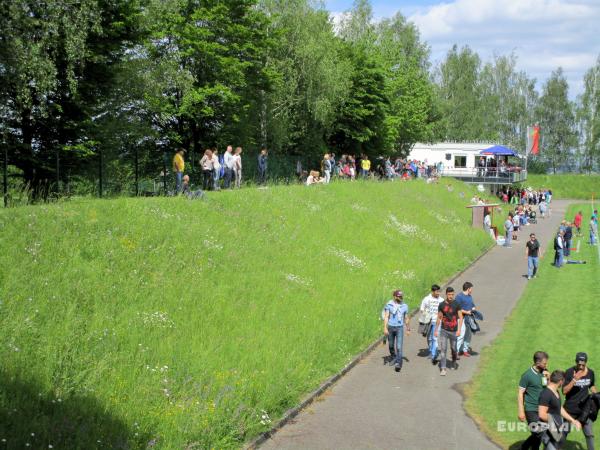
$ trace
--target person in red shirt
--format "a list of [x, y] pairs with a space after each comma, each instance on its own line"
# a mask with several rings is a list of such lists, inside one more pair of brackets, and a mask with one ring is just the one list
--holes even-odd
[[574, 219], [574, 224], [577, 229], [577, 236], [581, 237], [582, 236], [581, 231], [581, 226], [583, 218], [582, 213], [580, 210], [576, 215]]

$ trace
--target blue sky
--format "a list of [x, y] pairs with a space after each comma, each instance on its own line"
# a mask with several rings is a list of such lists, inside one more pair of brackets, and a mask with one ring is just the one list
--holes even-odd
[[[468, 45], [478, 53], [484, 62], [491, 60], [496, 55], [515, 53], [518, 58], [518, 69], [526, 71], [530, 77], [537, 78], [539, 88], [554, 69], [561, 65], [569, 82], [572, 99], [583, 91], [583, 76], [586, 70], [594, 65], [600, 53], [600, 39], [597, 32], [600, 22], [600, 0], [447, 0], [443, 1], [423, 0], [394, 1], [388, 0], [371, 0], [375, 20], [391, 16], [399, 11], [419, 27], [422, 37], [431, 47], [431, 60], [435, 64], [441, 61], [453, 44]], [[354, 0], [325, 0], [326, 7], [334, 17], [351, 8]]]

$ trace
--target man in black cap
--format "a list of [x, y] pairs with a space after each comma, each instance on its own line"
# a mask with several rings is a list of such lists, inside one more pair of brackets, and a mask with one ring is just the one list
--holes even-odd
[[[583, 351], [576, 354], [575, 361], [576, 365], [568, 369], [565, 374], [565, 380], [562, 389], [565, 399], [564, 408], [571, 416], [578, 420], [582, 412], [581, 407], [588, 397], [590, 393], [596, 393], [595, 378], [594, 371], [587, 366], [588, 356]], [[583, 430], [586, 440], [588, 450], [594, 450], [593, 422], [588, 417], [586, 422], [582, 424]]]

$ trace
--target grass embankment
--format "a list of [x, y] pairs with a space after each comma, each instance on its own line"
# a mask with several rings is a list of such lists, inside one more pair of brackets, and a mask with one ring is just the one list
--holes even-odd
[[571, 199], [590, 200], [594, 192], [596, 199], [600, 196], [600, 175], [584, 175], [566, 174], [550, 175], [528, 174], [528, 178], [523, 185], [527, 187], [529, 186], [535, 189], [546, 188], [553, 190], [553, 198], [558, 199]]
[[[573, 239], [573, 247], [581, 240], [580, 253], [571, 253], [570, 259], [587, 261], [587, 265], [566, 265], [558, 270], [551, 265], [554, 255], [551, 242], [546, 248], [544, 257], [540, 262], [538, 278], [530, 281], [523, 296], [507, 320], [503, 331], [493, 343], [482, 352], [480, 368], [467, 390], [466, 407], [470, 414], [477, 419], [487, 434], [505, 448], [519, 448], [518, 444], [527, 437], [528, 433], [515, 431], [514, 425], [517, 420], [517, 389], [521, 375], [532, 363], [532, 354], [539, 349], [549, 353], [549, 370], [566, 369], [574, 365], [575, 354], [581, 350], [589, 354], [590, 367], [600, 373], [600, 342], [596, 317], [598, 313], [597, 298], [597, 288], [600, 272], [598, 249], [587, 244], [587, 233], [582, 237]], [[580, 208], [588, 217], [591, 205], [573, 205], [566, 216], [573, 217]], [[571, 433], [568, 440], [586, 444], [582, 433]], [[498, 421], [511, 422], [505, 429], [513, 431], [499, 431]]]
[[211, 193], [204, 202], [177, 198], [93, 200], [12, 209], [0, 211], [0, 287], [0, 361], [0, 438], [7, 439], [6, 448], [23, 448], [27, 442], [34, 448], [190, 448], [235, 447], [270, 426], [283, 412], [347, 362], [380, 334], [379, 313], [392, 288], [403, 287], [410, 307], [415, 307], [432, 282], [441, 282], [476, 258], [490, 243], [484, 233], [470, 228], [470, 211], [464, 207], [473, 192], [456, 181], [453, 193], [444, 186], [418, 182], [396, 183], [357, 182], [310, 187], [298, 186]]

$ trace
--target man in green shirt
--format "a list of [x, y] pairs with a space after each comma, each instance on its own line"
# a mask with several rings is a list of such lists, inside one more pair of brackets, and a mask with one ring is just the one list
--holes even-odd
[[533, 360], [534, 364], [523, 374], [519, 382], [518, 399], [518, 417], [520, 421], [527, 421], [531, 434], [524, 442], [521, 447], [521, 450], [527, 450], [529, 449], [538, 450], [541, 443], [542, 432], [536, 424], [539, 422], [538, 409], [539, 398], [542, 391], [547, 385], [549, 374], [546, 369], [548, 360], [548, 353], [541, 351], [534, 353]]

